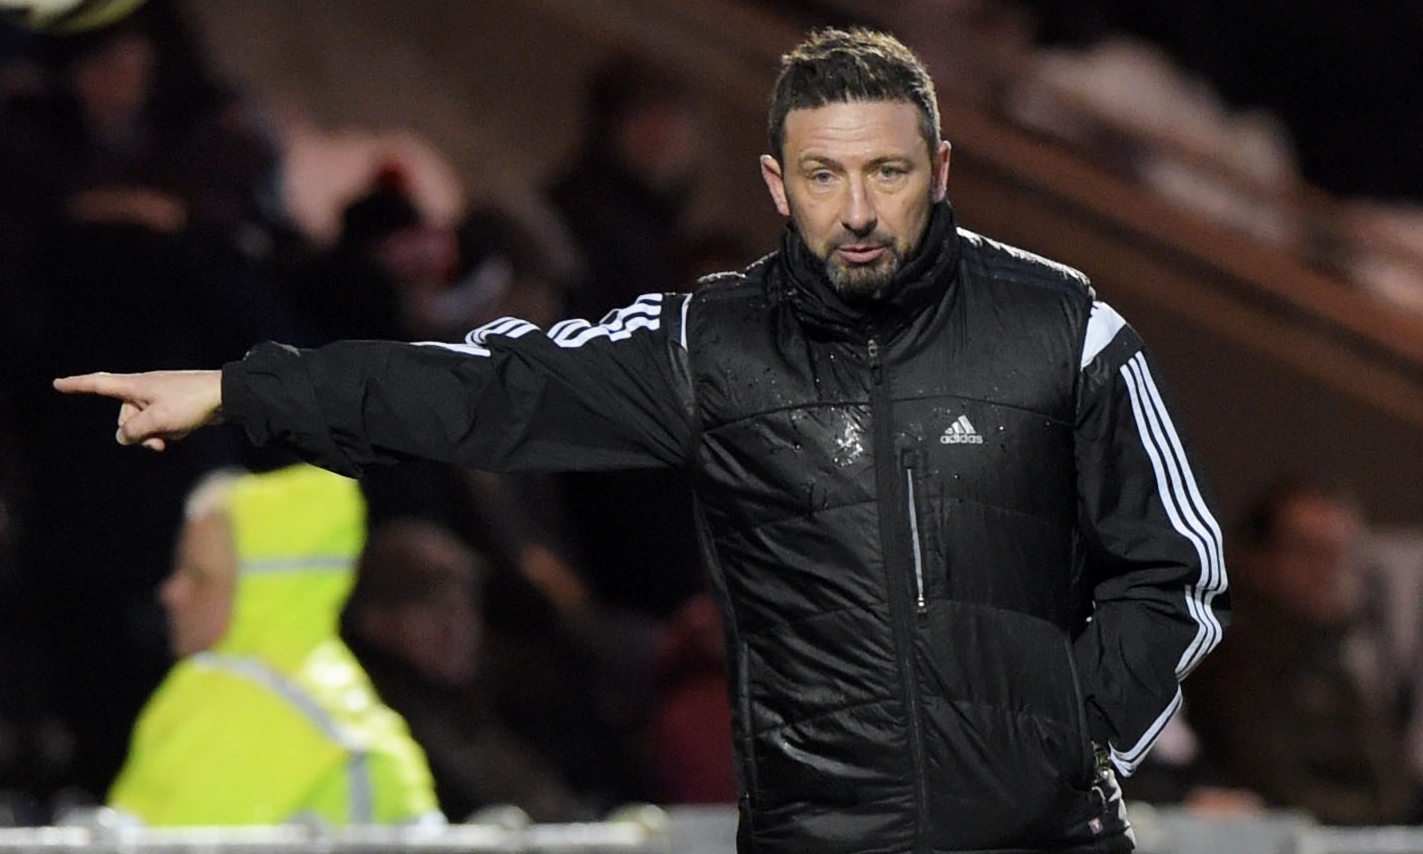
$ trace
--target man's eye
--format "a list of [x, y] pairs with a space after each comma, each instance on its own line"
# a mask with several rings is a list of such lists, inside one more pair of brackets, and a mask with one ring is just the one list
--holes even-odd
[[826, 185], [833, 183], [834, 177], [831, 172], [824, 170], [819, 170], [810, 174], [809, 179], [812, 183]]
[[906, 170], [902, 167], [889, 165], [884, 165], [879, 168], [879, 174], [882, 179], [896, 179], [906, 174]]

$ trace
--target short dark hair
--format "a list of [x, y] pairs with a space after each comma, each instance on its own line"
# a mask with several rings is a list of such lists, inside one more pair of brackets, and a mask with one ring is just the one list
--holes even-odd
[[1246, 509], [1237, 527], [1238, 544], [1249, 552], [1269, 547], [1279, 533], [1285, 508], [1297, 501], [1315, 499], [1346, 507], [1362, 516], [1363, 511], [1351, 487], [1346, 484], [1308, 473], [1286, 473], [1277, 476], [1259, 493]]
[[840, 29], [824, 28], [812, 32], [804, 41], [782, 57], [780, 71], [773, 90], [768, 121], [768, 134], [773, 156], [781, 160], [786, 116], [791, 110], [818, 107], [833, 103], [861, 101], [906, 101], [919, 108], [921, 130], [932, 157], [940, 142], [940, 119], [935, 88], [927, 69], [910, 49], [891, 34], [863, 28]]

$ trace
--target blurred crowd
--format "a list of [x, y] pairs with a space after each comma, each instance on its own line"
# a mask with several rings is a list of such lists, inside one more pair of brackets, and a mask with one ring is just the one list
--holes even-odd
[[[48, 378], [89, 368], [218, 367], [265, 338], [312, 346], [341, 337], [457, 341], [478, 325], [512, 314], [546, 326], [566, 317], [598, 318], [643, 292], [689, 288], [700, 274], [752, 261], [735, 238], [689, 232], [683, 222], [700, 133], [692, 89], [674, 73], [635, 57], [613, 57], [589, 83], [587, 136], [574, 162], [545, 191], [562, 235], [466, 196], [459, 175], [434, 148], [410, 132], [324, 131], [291, 110], [269, 110], [213, 73], [175, 3], [150, 0], [112, 25], [64, 34], [5, 27], [0, 56], [0, 372], [0, 819], [39, 824], [84, 804], [146, 802], [132, 791], [153, 774], [131, 768], [179, 683], [173, 660], [232, 655], [225, 628], [244, 608], [210, 558], [184, 557], [189, 538], [177, 536], [194, 489], [213, 470], [284, 471], [295, 462], [217, 430], [155, 456], [117, 447], [109, 407], [54, 396]], [[588, 819], [624, 803], [734, 800], [721, 633], [691, 531], [691, 493], [674, 473], [505, 477], [413, 462], [373, 473], [361, 485], [367, 542], [339, 630], [385, 703], [401, 715], [425, 752], [442, 813], [457, 821], [489, 805], [515, 804], [537, 820]], [[208, 644], [176, 643], [191, 622], [209, 623]], [[242, 650], [262, 672], [284, 673], [260, 651]], [[230, 590], [217, 606], [193, 590]]]
[[[613, 55], [587, 83], [585, 140], [539, 200], [556, 215], [540, 223], [471, 198], [442, 154], [409, 132], [322, 131], [293, 111], [272, 111], [213, 73], [175, 4], [150, 0], [112, 25], [63, 35], [0, 27], [0, 582], [0, 824], [45, 824], [83, 807], [111, 802], [158, 823], [214, 816], [143, 787], [197, 765], [228, 779], [253, 766], [213, 751], [164, 755], [176, 728], [194, 726], [186, 744], [229, 745], [237, 705], [263, 708], [262, 692], [240, 694], [223, 672], [295, 697], [326, 727], [308, 750], [369, 763], [398, 793], [372, 806], [386, 820], [416, 820], [432, 805], [452, 822], [507, 804], [542, 822], [595, 818], [626, 802], [717, 803], [735, 800], [721, 629], [692, 531], [692, 497], [677, 473], [493, 474], [413, 461], [369, 472], [354, 495], [320, 492], [308, 517], [271, 510], [313, 486], [294, 459], [254, 449], [219, 429], [154, 455], [115, 445], [109, 404], [51, 393], [50, 378], [83, 371], [220, 366], [266, 338], [309, 346], [340, 338], [459, 341], [468, 330], [509, 314], [545, 326], [571, 316], [595, 320], [644, 292], [691, 288], [700, 275], [750, 263], [759, 247], [689, 228], [686, 216], [702, 133], [694, 85], [644, 57]], [[1380, 539], [1345, 492], [1300, 478], [1276, 485], [1240, 528], [1234, 553], [1237, 627], [1187, 687], [1185, 708], [1128, 795], [1220, 812], [1299, 807], [1328, 822], [1361, 824], [1423, 821], [1423, 716], [1416, 713], [1420, 657], [1417, 545]], [[1292, 154], [1269, 120], [1232, 115], [1187, 92], [1155, 53], [1134, 42], [1102, 42], [1088, 52], [1046, 53], [1031, 46], [1019, 6], [953, 3], [964, 31], [945, 24], [920, 30], [943, 41], [925, 56], [949, 76], [944, 88], [999, 103], [1031, 125], [1101, 144], [1113, 119], [1104, 106], [1091, 126], [1055, 113], [1042, 87], [1072, 88], [1089, 103], [1157, 105], [1181, 129], [1217, 122], [1198, 147], [1258, 184], [1296, 180]], [[294, 617], [261, 609], [264, 565], [310, 569], [313, 594], [277, 588], [314, 608]], [[314, 627], [279, 650], [250, 642], [254, 614]], [[293, 799], [280, 814], [346, 815], [326, 801]], [[263, 737], [273, 765], [297, 755], [271, 723]], [[1172, 192], [1166, 169], [1133, 150], [1133, 168]], [[1119, 97], [1102, 94], [1125, 75], [1136, 81]], [[1264, 233], [1286, 227], [1265, 215], [1251, 221]], [[340, 544], [307, 536], [330, 523]], [[998, 33], [967, 48], [969, 32]], [[968, 61], [990, 71], [955, 74]], [[159, 801], [178, 813], [145, 812]]]

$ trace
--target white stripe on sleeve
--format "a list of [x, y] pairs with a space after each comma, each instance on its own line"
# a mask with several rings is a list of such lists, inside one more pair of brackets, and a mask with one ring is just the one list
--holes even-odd
[[[648, 294], [640, 297], [629, 306], [612, 312], [596, 325], [582, 319], [567, 319], [554, 324], [545, 335], [561, 348], [576, 348], [598, 338], [607, 338], [613, 341], [626, 339], [639, 330], [658, 330], [661, 325], [662, 294]], [[489, 340], [494, 337], [517, 338], [540, 331], [539, 327], [522, 319], [508, 317], [495, 320], [468, 333], [462, 343], [454, 343], [433, 341], [415, 342], [419, 346], [433, 346], [482, 357], [490, 357]]]
[[[1153, 467], [1159, 497], [1174, 529], [1193, 544], [1202, 570], [1195, 583], [1187, 585], [1184, 594], [1186, 611], [1197, 624], [1197, 634], [1182, 653], [1175, 667], [1176, 680], [1183, 679], [1221, 639], [1223, 630], [1211, 607], [1212, 600], [1227, 588], [1219, 525], [1204, 501], [1176, 430], [1148, 367], [1144, 354], [1139, 352], [1121, 368], [1141, 441]], [[1179, 689], [1176, 697], [1136, 744], [1122, 752], [1112, 747], [1112, 760], [1122, 773], [1131, 774], [1180, 702]]]

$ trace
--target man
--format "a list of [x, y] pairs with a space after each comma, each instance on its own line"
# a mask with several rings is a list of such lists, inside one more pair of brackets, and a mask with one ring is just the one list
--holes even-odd
[[[582, 273], [571, 282], [564, 316], [595, 320], [649, 292], [688, 290], [696, 279], [682, 274], [682, 263], [692, 242], [688, 216], [702, 145], [696, 90], [679, 70], [638, 55], [618, 53], [593, 73], [584, 100], [584, 140], [571, 163], [548, 190], [548, 197], [582, 256]], [[670, 618], [686, 601], [705, 590], [705, 575], [694, 533], [691, 488], [678, 470], [654, 469], [562, 473], [548, 481], [560, 498], [559, 520], [577, 572], [599, 601], [615, 608], [657, 618]], [[750, 251], [733, 262], [740, 266], [756, 256]]]
[[425, 755], [398, 715], [380, 701], [354, 657], [337, 636], [337, 620], [364, 537], [364, 503], [355, 482], [303, 464], [261, 475], [215, 474], [198, 485], [188, 502], [174, 569], [159, 591], [169, 619], [171, 644], [178, 661], [146, 705], [137, 722], [126, 761], [107, 797], [110, 805], [150, 825], [262, 825], [314, 818], [334, 825], [442, 821]]
[[480, 609], [487, 572], [483, 558], [450, 529], [438, 523], [407, 517], [387, 520], [373, 526], [359, 564], [355, 585], [341, 613], [342, 635], [371, 678], [381, 697], [400, 713], [426, 752], [444, 814], [462, 820], [485, 806], [507, 804], [521, 807], [534, 821], [575, 821], [591, 817], [546, 758], [503, 724], [495, 712], [495, 690], [484, 662], [488, 647]]
[[647, 295], [595, 325], [569, 320], [544, 333], [515, 319], [487, 325], [456, 347], [344, 343], [311, 353], [264, 344], [222, 371], [66, 378], [57, 387], [121, 397], [119, 441], [157, 447], [219, 417], [241, 425], [254, 442], [280, 441], [339, 471], [406, 455], [436, 456], [483, 468], [684, 466], [698, 495], [698, 528], [725, 615], [739, 776], [740, 852], [1128, 851], [1134, 846], [1113, 773], [1131, 773], [1180, 701], [1179, 682], [1220, 638], [1226, 604], [1218, 529], [1139, 338], [1077, 272], [957, 228], [946, 195], [950, 146], [941, 140], [933, 86], [919, 61], [898, 41], [877, 32], [823, 30], [786, 55], [775, 87], [762, 172], [777, 209], [792, 221], [778, 251], [740, 273], [708, 279], [694, 295]]
[[678, 71], [636, 55], [618, 54], [602, 65], [592, 77], [585, 99], [585, 136], [572, 161], [547, 191], [548, 199], [577, 246], [583, 270], [568, 294], [567, 316], [596, 319], [649, 291], [682, 289], [674, 280], [687, 236], [688, 193], [698, 163], [701, 138], [694, 90]]
[[1187, 687], [1189, 721], [1200, 741], [1203, 764], [1227, 785], [1253, 790], [1268, 806], [1301, 809], [1328, 824], [1415, 824], [1423, 819], [1423, 782], [1413, 767], [1408, 738], [1413, 712], [1413, 669], [1387, 618], [1387, 579], [1368, 559], [1368, 529], [1359, 507], [1337, 487], [1300, 477], [1285, 477], [1268, 487], [1244, 518], [1239, 537], [1236, 625], [1232, 635]]

